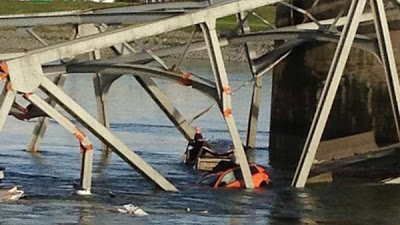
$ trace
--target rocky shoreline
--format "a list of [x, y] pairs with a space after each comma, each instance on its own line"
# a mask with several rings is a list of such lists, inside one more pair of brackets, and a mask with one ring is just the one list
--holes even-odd
[[[24, 29], [20, 28], [4, 28], [0, 30], [0, 40], [1, 44], [0, 49], [0, 54], [21, 52], [43, 47], [44, 46]], [[175, 31], [140, 40], [148, 48], [154, 50], [166, 48], [181, 45], [185, 45], [190, 38], [192, 32], [179, 31]], [[75, 28], [71, 25], [66, 25], [62, 26], [43, 26], [35, 27], [34, 31], [45, 41], [50, 44], [54, 44], [64, 42], [72, 39], [75, 35]], [[234, 44], [228, 46], [222, 47], [223, 58], [227, 61], [246, 61], [246, 55], [243, 45]], [[273, 44], [270, 40], [265, 42], [257, 42], [252, 45], [256, 50], [257, 55], [260, 55], [271, 49]], [[186, 58], [195, 59], [208, 59], [208, 54], [206, 50], [201, 50], [203, 51], [190, 52], [186, 55]], [[193, 42], [203, 41], [203, 36], [199, 31], [194, 37]], [[102, 50], [102, 57], [112, 57], [113, 53], [108, 50]], [[134, 43], [131, 43], [134, 48], [139, 51], [141, 48]], [[177, 55], [173, 55], [170, 57], [178, 57]]]

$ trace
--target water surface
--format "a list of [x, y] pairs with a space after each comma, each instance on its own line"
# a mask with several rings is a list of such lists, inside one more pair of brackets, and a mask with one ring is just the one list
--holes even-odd
[[[192, 169], [188, 168], [182, 164], [182, 155], [186, 146], [186, 141], [153, 101], [140, 87], [133, 77], [126, 76], [117, 81], [111, 89], [109, 97], [109, 111], [112, 131], [132, 149], [176, 186], [180, 193], [168, 193], [161, 191], [141, 176], [116, 155], [112, 155], [107, 167], [100, 167], [100, 144], [93, 135], [89, 135], [95, 146], [92, 197], [82, 197], [74, 195], [73, 183], [79, 181], [80, 165], [79, 147], [74, 137], [57, 124], [52, 122], [38, 154], [29, 154], [25, 149], [36, 121], [22, 122], [9, 117], [4, 130], [0, 135], [1, 148], [0, 153], [0, 165], [7, 168], [2, 186], [17, 185], [26, 192], [27, 198], [17, 202], [0, 204], [0, 224], [196, 224], [398, 224], [400, 220], [400, 190], [397, 186], [369, 185], [315, 185], [299, 190], [286, 187], [283, 180], [283, 174], [268, 167], [268, 146], [271, 79], [270, 74], [264, 78], [264, 87], [256, 154], [256, 162], [267, 167], [271, 172], [273, 183], [269, 188], [250, 191], [246, 190], [217, 190], [197, 185], [199, 175]], [[187, 87], [183, 87], [167, 81], [156, 80], [160, 86], [186, 118], [190, 119], [213, 103], [210, 99]], [[73, 75], [67, 80], [65, 89], [72, 97], [93, 115], [96, 115], [91, 77], [87, 75]], [[242, 140], [245, 138], [252, 85], [247, 85], [233, 96], [233, 111]], [[226, 126], [216, 107], [193, 124], [202, 126], [204, 135], [209, 139], [229, 138]], [[250, 79], [246, 63], [229, 63], [227, 66], [233, 90]], [[110, 208], [130, 203], [139, 206], [151, 215], [141, 218], [110, 212]], [[213, 78], [211, 70], [205, 61], [191, 61], [184, 69], [211, 79]], [[109, 191], [114, 193], [116, 197], [110, 197]]]

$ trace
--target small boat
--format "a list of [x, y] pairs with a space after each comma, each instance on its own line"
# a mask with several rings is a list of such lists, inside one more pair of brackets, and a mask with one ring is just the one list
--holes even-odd
[[184, 156], [184, 163], [188, 165], [194, 166], [197, 170], [204, 171], [212, 171], [214, 167], [222, 163], [230, 163], [235, 164], [234, 148], [233, 144], [230, 140], [218, 139], [209, 142], [205, 142], [201, 148], [197, 150], [193, 143], [188, 143]]

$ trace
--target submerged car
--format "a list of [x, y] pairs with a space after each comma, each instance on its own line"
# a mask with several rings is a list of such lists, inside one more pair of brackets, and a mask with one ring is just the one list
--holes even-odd
[[[221, 187], [232, 188], [244, 188], [245, 186], [243, 177], [242, 172], [240, 166], [236, 166], [234, 167], [223, 171], [215, 172], [211, 173], [205, 176], [200, 180], [200, 184], [211, 186], [215, 188]], [[254, 186], [256, 188], [266, 185], [270, 183], [269, 175], [265, 168], [259, 165], [255, 164], [250, 164], [250, 169]]]
[[218, 139], [209, 142], [205, 142], [201, 148], [197, 150], [193, 143], [188, 143], [185, 153], [184, 158], [184, 163], [190, 165], [194, 165], [196, 169], [204, 171], [210, 171], [222, 161], [225, 162], [230, 162], [235, 163], [234, 151], [234, 147], [231, 141], [227, 140]]

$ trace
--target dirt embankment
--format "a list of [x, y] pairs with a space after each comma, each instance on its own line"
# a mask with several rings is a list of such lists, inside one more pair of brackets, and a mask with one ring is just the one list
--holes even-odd
[[[12, 52], [12, 53], [26, 51], [42, 47], [44, 46], [24, 29], [5, 28], [0, 30], [0, 53], [2, 54]], [[181, 45], [185, 45], [190, 38], [191, 33], [183, 31], [175, 31], [140, 40], [148, 48], [154, 50]], [[56, 26], [36, 27], [34, 30], [39, 36], [49, 44], [53, 44], [67, 41], [73, 39], [76, 33], [74, 27], [71, 25], [67, 25], [63, 26]], [[222, 47], [223, 56], [226, 61], [245, 61], [246, 57], [244, 47], [241, 45], [231, 45]], [[257, 55], [261, 55], [271, 49], [272, 43], [273, 42], [268, 41], [264, 42], [254, 43], [253, 46], [256, 49]], [[186, 55], [186, 58], [199, 59], [208, 59], [208, 54], [206, 50], [201, 50], [203, 51], [190, 52]], [[199, 42], [204, 40], [202, 35], [199, 31], [194, 37], [193, 42]], [[108, 50], [102, 50], [102, 57], [112, 57], [112, 52]], [[134, 43], [130, 43], [136, 50], [141, 51], [141, 48]], [[176, 55], [170, 57], [177, 57]]]

